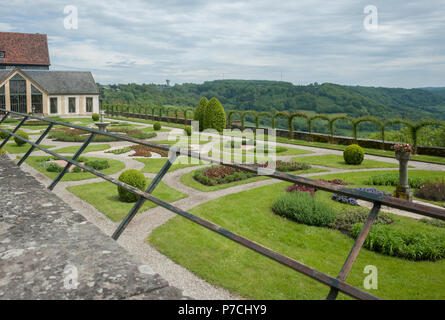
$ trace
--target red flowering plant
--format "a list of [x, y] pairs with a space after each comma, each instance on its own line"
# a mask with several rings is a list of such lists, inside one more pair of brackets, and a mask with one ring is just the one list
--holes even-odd
[[404, 143], [396, 143], [390, 148], [396, 152], [407, 152], [411, 153], [413, 152], [413, 148], [410, 144]]

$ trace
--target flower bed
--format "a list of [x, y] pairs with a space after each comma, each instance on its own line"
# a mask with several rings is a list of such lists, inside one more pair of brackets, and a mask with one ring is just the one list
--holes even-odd
[[[331, 199], [338, 202], [355, 206], [360, 206], [355, 198], [342, 195], [334, 193]], [[367, 188], [361, 187], [357, 188], [351, 189], [354, 190], [362, 191], [370, 193], [383, 195], [388, 196], [392, 196], [391, 194], [380, 191], [374, 188]]]
[[[307, 170], [311, 168], [311, 166], [305, 163], [293, 162], [288, 162], [279, 160], [275, 161], [276, 171], [285, 172]], [[258, 164], [254, 164], [259, 167], [267, 167], [269, 163], [270, 162], [265, 162], [263, 163]]]
[[130, 148], [136, 152], [130, 156], [133, 156], [131, 157], [139, 156], [146, 157], [150, 157], [152, 156], [151, 152], [157, 153], [161, 155], [162, 157], [166, 157], [168, 156], [168, 152], [167, 151], [148, 146], [142, 145], [133, 145], [128, 148]]
[[256, 175], [253, 173], [230, 167], [224, 166], [212, 166], [212, 167], [196, 171], [194, 175], [194, 179], [201, 183], [205, 185], [212, 186], [220, 184], [231, 183], [229, 182], [244, 180]]

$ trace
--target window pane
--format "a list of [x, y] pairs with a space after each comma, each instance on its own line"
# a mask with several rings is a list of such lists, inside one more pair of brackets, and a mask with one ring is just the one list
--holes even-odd
[[69, 113], [74, 113], [76, 112], [75, 99], [76, 98], [69, 98]]
[[93, 98], [86, 98], [86, 112], [93, 112]]
[[56, 113], [58, 112], [57, 99], [58, 98], [50, 98], [50, 113]]

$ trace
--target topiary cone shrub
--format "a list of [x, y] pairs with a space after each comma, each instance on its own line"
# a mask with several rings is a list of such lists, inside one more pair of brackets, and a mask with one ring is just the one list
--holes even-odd
[[359, 165], [363, 162], [364, 158], [364, 152], [362, 148], [358, 145], [354, 144], [347, 146], [343, 153], [343, 155], [344, 159], [347, 164], [355, 165]]
[[[26, 139], [29, 140], [29, 137], [27, 133], [22, 131], [18, 131], [16, 134], [21, 137]], [[14, 140], [17, 145], [17, 146], [21, 146], [25, 144], [26, 142], [21, 140], [16, 137], [14, 137]]]
[[100, 115], [96, 113], [93, 113], [92, 116], [92, 120], [95, 121], [99, 121], [100, 117]]
[[197, 106], [194, 113], [194, 119], [195, 121], [199, 121], [199, 131], [202, 131], [204, 128], [204, 117], [207, 106], [209, 102], [207, 98], [206, 97], [202, 97]]
[[226, 115], [223, 107], [217, 98], [212, 98], [209, 102], [206, 108], [204, 116], [204, 122], [203, 129], [214, 129], [221, 133], [226, 127]]
[[[139, 171], [135, 169], [130, 169], [123, 172], [119, 177], [119, 181], [123, 182], [140, 190], [145, 191], [147, 186], [147, 182], [145, 176]], [[139, 196], [119, 186], [118, 187], [119, 200], [123, 202], [136, 202], [139, 198]]]
[[185, 126], [184, 129], [185, 133], [187, 136], [191, 136], [192, 134], [192, 128], [189, 126]]

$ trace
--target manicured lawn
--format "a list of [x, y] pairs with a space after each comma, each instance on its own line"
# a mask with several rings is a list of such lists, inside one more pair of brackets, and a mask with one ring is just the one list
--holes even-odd
[[[13, 142], [11, 143], [9, 143], [4, 147], [8, 153], [15, 154], [19, 154], [26, 153], [30, 148], [32, 146], [27, 143], [21, 146], [17, 146], [17, 144]], [[47, 149], [52, 148], [55, 146], [47, 145], [41, 145], [39, 146], [43, 147]], [[38, 148], [34, 148], [34, 152], [39, 150]]]
[[[155, 158], [151, 159], [143, 158], [135, 158], [133, 159], [145, 164], [145, 166], [142, 170], [142, 172], [151, 173], [158, 173], [167, 161], [167, 158]], [[196, 159], [193, 160], [199, 162], [195, 164], [191, 162], [184, 162], [180, 163], [180, 161], [187, 161], [185, 156], [180, 156], [170, 168], [168, 172], [173, 172], [173, 171], [193, 166], [203, 165], [209, 163], [207, 162]]]
[[[219, 190], [224, 189], [235, 186], [249, 183], [262, 180], [269, 179], [269, 176], [257, 176], [250, 178], [244, 180], [236, 181], [229, 183], [212, 186], [208, 186], [200, 183], [193, 178], [194, 174], [197, 170], [192, 171], [181, 176], [180, 180], [183, 184], [193, 188], [197, 190], [206, 192]], [[321, 172], [327, 171], [327, 170], [316, 168], [311, 168], [311, 169], [292, 172], [289, 172], [290, 174], [299, 175], [306, 173], [310, 173]]]
[[[119, 201], [118, 195], [117, 186], [108, 182], [99, 182], [97, 183], [85, 184], [77, 186], [68, 187], [67, 189], [78, 197], [92, 205], [98, 210], [113, 221], [120, 221], [126, 216], [135, 203], [127, 203]], [[187, 197], [187, 195], [171, 188], [162, 182], [156, 187], [153, 193], [154, 196], [168, 202], [173, 202]], [[156, 206], [155, 204], [147, 200], [139, 212], [145, 211]], [[151, 179], [147, 179], [148, 183], [152, 180]]]
[[[45, 175], [53, 180], [59, 174], [55, 172], [48, 172], [45, 168], [39, 165], [46, 159], [51, 158], [47, 156], [30, 156], [25, 162], [32, 167]], [[63, 177], [61, 181], [77, 181], [89, 179], [96, 178], [96, 176], [88, 172], [81, 172], [79, 173], [66, 173]], [[120, 161], [106, 158], [111, 167], [100, 171], [107, 175], [113, 174], [125, 169], [125, 164]], [[86, 157], [89, 160], [104, 160], [105, 158]]]
[[[175, 217], [152, 232], [147, 239], [155, 248], [168, 257], [214, 285], [221, 286], [248, 299], [324, 299], [329, 292], [329, 288], [282, 265], [260, 255], [181, 217]], [[276, 215], [270, 209], [273, 202], [290, 183], [278, 183], [231, 195], [208, 202], [190, 210], [195, 214], [307, 265], [336, 277], [354, 242], [352, 238], [335, 230], [299, 224]], [[384, 255], [362, 249], [346, 282], [383, 299], [445, 299], [445, 260], [416, 262]], [[393, 225], [402, 228], [418, 228], [424, 230], [443, 232], [438, 229], [409, 218], [392, 215], [395, 220]], [[378, 290], [364, 290], [363, 282], [366, 275], [363, 271], [366, 265], [375, 265], [378, 270]], [[340, 293], [339, 299], [348, 298]], [[316, 197], [320, 196], [321, 192], [317, 192]]]
[[[186, 147], [191, 144], [194, 144], [195, 142], [196, 141], [192, 141], [191, 138], [186, 139], [177, 139], [176, 141], [166, 140], [161, 140], [151, 141], [153, 142], [161, 144], [169, 145], [173, 145], [177, 143], [178, 143], [179, 146]], [[201, 140], [199, 140], [199, 143], [200, 145], [208, 143], [211, 140], [207, 141], [205, 138]], [[198, 142], [197, 140], [196, 142]]]
[[341, 169], [358, 169], [381, 168], [397, 168], [398, 166], [397, 164], [379, 161], [366, 159], [366, 157], [360, 165], [350, 165], [345, 163], [343, 156], [330, 154], [328, 155], [323, 155], [293, 158], [292, 160], [294, 161], [329, 167]]
[[[110, 148], [112, 147], [108, 144], [90, 144], [92, 145], [88, 145], [88, 146], [83, 153], [98, 151], [102, 151]], [[81, 144], [73, 146], [67, 147], [65, 147], [53, 150], [54, 152], [61, 153], [66, 153], [73, 154], [77, 152], [81, 145]]]

